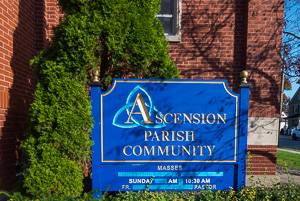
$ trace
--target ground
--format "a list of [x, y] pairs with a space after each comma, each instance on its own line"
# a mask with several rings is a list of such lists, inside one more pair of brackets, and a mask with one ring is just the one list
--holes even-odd
[[[279, 164], [278, 170], [277, 172], [280, 177], [281, 181], [281, 183], [286, 183], [290, 180], [293, 180], [295, 183], [300, 184], [300, 170], [299, 166], [300, 156], [300, 140], [294, 141], [296, 140], [292, 140], [291, 136], [285, 136], [281, 135], [279, 136], [278, 149], [278, 160], [277, 164]], [[286, 174], [286, 172], [285, 168], [281, 168], [285, 162], [288, 166], [289, 165], [293, 167], [288, 167], [288, 170], [289, 174]]]

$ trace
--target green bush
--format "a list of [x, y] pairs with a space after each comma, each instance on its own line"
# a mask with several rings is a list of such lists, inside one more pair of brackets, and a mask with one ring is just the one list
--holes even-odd
[[[300, 200], [300, 186], [293, 184], [287, 184], [283, 185], [276, 185], [272, 187], [246, 187], [238, 191], [233, 190], [223, 191], [209, 191], [187, 192], [152, 192], [148, 191], [132, 192], [127, 192], [111, 194], [105, 193], [101, 199], [103, 201], [141, 201], [139, 200], [148, 201], [293, 201]], [[58, 198], [54, 198], [50, 196], [43, 197], [35, 200], [48, 201], [90, 201], [94, 200], [91, 194], [84, 194], [83, 196], [75, 198], [68, 196], [62, 196]], [[10, 201], [33, 200], [23, 196], [20, 194], [14, 194], [10, 199]]]
[[147, 191], [143, 192], [131, 192], [119, 193], [115, 195], [107, 195], [102, 198], [103, 201], [138, 201], [142, 200], [161, 201], [272, 201], [279, 201], [300, 200], [300, 186], [292, 184], [288, 184], [284, 185], [276, 185], [272, 187], [246, 187], [238, 191], [233, 190], [223, 191], [209, 191], [187, 192], [151, 192]]
[[99, 69], [101, 82], [104, 89], [110, 84], [113, 78], [131, 77], [171, 78], [178, 76], [178, 71], [168, 55], [167, 46], [161, 25], [156, 16], [159, 10], [159, 0], [61, 0], [60, 2], [66, 14], [63, 21], [55, 31], [55, 35], [51, 46], [33, 59], [32, 63], [37, 75], [37, 85], [35, 93], [35, 98], [30, 110], [30, 128], [22, 145], [27, 157], [24, 175], [24, 186], [29, 196], [40, 198], [44, 197], [61, 198], [66, 196], [76, 199], [82, 192], [83, 164], [90, 159], [90, 151], [91, 147], [90, 134], [92, 126], [91, 107], [86, 88], [95, 69]]
[[35, 100], [31, 107], [31, 132], [27, 139], [22, 145], [28, 156], [29, 164], [30, 165], [26, 172], [24, 186], [30, 194], [37, 196], [50, 193], [57, 196], [64, 195], [69, 195], [80, 196], [82, 189], [82, 181], [83, 177], [80, 162], [89, 159], [90, 149], [91, 143], [88, 135], [92, 124], [90, 110], [89, 100], [84, 87], [76, 81], [68, 77], [57, 79], [55, 78], [48, 83], [46, 91], [39, 82], [35, 95]]

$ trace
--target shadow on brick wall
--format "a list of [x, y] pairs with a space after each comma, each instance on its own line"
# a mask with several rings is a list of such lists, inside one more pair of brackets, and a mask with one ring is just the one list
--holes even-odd
[[24, 137], [28, 121], [28, 113], [30, 105], [33, 99], [33, 95], [35, 83], [33, 72], [29, 64], [30, 60], [36, 55], [38, 50], [42, 48], [43, 44], [43, 12], [44, 5], [43, 1], [37, 0], [20, 0], [18, 8], [18, 16], [14, 16], [18, 19], [18, 23], [13, 33], [13, 53], [10, 64], [11, 66], [13, 79], [12, 84], [9, 90], [9, 101], [6, 114], [6, 117], [3, 129], [3, 134], [0, 140], [2, 157], [1, 157], [0, 180], [1, 178], [0, 188], [8, 190], [14, 187], [17, 180], [17, 176], [21, 176], [20, 169], [20, 152], [19, 150], [20, 142]]
[[[240, 72], [245, 69], [249, 71], [250, 75], [248, 79], [251, 87], [250, 104], [249, 116], [256, 117], [269, 117], [274, 118], [279, 117], [280, 106], [281, 64], [280, 54], [281, 44], [283, 12], [283, 0], [273, 0], [268, 2], [257, 0], [230, 0], [210, 2], [202, 0], [191, 0], [182, 2], [182, 18], [181, 27], [182, 39], [180, 43], [171, 43], [170, 48], [171, 55], [179, 68], [183, 77], [199, 79], [224, 79], [228, 81], [230, 87], [237, 91], [240, 81]], [[266, 172], [274, 175], [275, 159], [275, 153], [270, 153], [263, 150], [255, 150], [255, 154], [267, 160], [262, 162], [267, 164]], [[259, 157], [254, 160], [260, 161]], [[272, 135], [276, 135], [275, 131]]]
[[[202, 8], [195, 9], [195, 7], [192, 2], [185, 1], [186, 12], [183, 14], [182, 21], [183, 31], [185, 32], [183, 35], [183, 44], [186, 37], [190, 40], [188, 46], [181, 45], [180, 57], [187, 58], [187, 63], [192, 60], [197, 61], [198, 68], [192, 69], [185, 69], [181, 71], [183, 75], [191, 78], [222, 79], [226, 79], [229, 81], [230, 85], [236, 88], [239, 81], [239, 72], [245, 67], [246, 59], [246, 51], [247, 41], [245, 40], [247, 37], [247, 17], [248, 1], [237, 1], [227, 0], [222, 3], [218, 3], [206, 5]], [[201, 7], [201, 4], [197, 7]]]
[[[253, 115], [266, 116], [273, 116], [279, 113], [280, 60], [278, 55], [280, 48], [280, 43], [282, 23], [282, 0], [273, 0], [262, 5], [253, 0], [248, 1], [230, 0], [206, 3], [202, 5], [202, 1], [197, 0], [185, 0], [183, 4], [184, 12], [182, 16], [183, 42], [171, 45], [176, 49], [178, 55], [176, 63], [181, 70], [182, 75], [188, 78], [225, 79], [229, 81], [230, 86], [236, 89], [239, 83], [239, 74], [242, 69], [250, 70], [251, 96], [251, 111]], [[44, 26], [44, 1], [38, 0], [19, 0], [18, 25], [13, 34], [13, 56], [11, 62], [13, 73], [13, 82], [9, 92], [10, 99], [3, 131], [3, 135], [0, 141], [2, 158], [0, 170], [1, 188], [10, 188], [16, 180], [15, 174], [19, 172], [19, 165], [17, 161], [20, 157], [18, 150], [20, 140], [24, 138], [25, 131], [28, 120], [28, 111], [32, 98], [35, 84], [32, 71], [29, 65], [29, 61], [44, 45], [45, 39]], [[266, 156], [272, 158], [272, 155]], [[270, 21], [271, 23], [263, 24]], [[197, 3], [196, 7], [193, 3]]]
[[192, 1], [183, 1], [182, 24], [182, 39], [181, 43], [171, 43], [171, 54], [180, 69], [183, 77], [203, 79], [224, 79], [228, 80], [230, 86], [235, 90], [237, 89], [240, 81], [239, 75], [242, 70], [247, 69], [250, 73], [251, 92], [250, 115], [255, 116], [262, 116], [273, 117], [279, 113], [280, 98], [281, 66], [280, 54], [281, 42], [281, 35], [283, 11], [283, 0], [273, 0], [266, 3], [259, 1], [253, 1], [227, 0], [208, 3], [205, 1], [190, 0]]

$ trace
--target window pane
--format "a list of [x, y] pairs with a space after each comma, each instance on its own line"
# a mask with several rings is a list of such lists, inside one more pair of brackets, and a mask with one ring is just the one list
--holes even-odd
[[176, 0], [161, 0], [161, 5], [160, 14], [173, 14], [174, 12], [174, 1]]
[[172, 32], [174, 32], [173, 29], [174, 31], [173, 25], [173, 21], [172, 23], [173, 18], [171, 18], [159, 17], [160, 20], [164, 28], [165, 33], [167, 33], [169, 35], [175, 34]]
[[161, 4], [161, 8], [160, 12], [157, 16], [160, 20], [164, 28], [164, 30], [165, 34], [170, 35], [168, 36], [173, 35], [175, 36], [177, 33], [177, 27], [179, 22], [177, 22], [178, 18], [178, 10], [177, 6], [178, 0], [160, 0]]

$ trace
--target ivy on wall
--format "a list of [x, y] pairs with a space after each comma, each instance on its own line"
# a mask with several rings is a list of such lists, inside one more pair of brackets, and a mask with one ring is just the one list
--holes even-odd
[[162, 27], [156, 16], [159, 10], [160, 0], [59, 0], [65, 14], [64, 20], [55, 31], [55, 35], [51, 47], [41, 53], [32, 60], [32, 65], [37, 73], [38, 81], [35, 93], [35, 99], [31, 106], [30, 113], [30, 126], [27, 137], [21, 145], [27, 156], [24, 184], [25, 189], [30, 195], [38, 197], [48, 195], [56, 197], [63, 196], [77, 197], [82, 193], [83, 185], [83, 164], [90, 159], [90, 153], [91, 147], [90, 134], [92, 126], [91, 105], [86, 87], [89, 82], [90, 74], [100, 68], [100, 80], [104, 89], [110, 84], [113, 78], [131, 77], [140, 78], [172, 78], [178, 76], [178, 71], [168, 55], [167, 46]]

